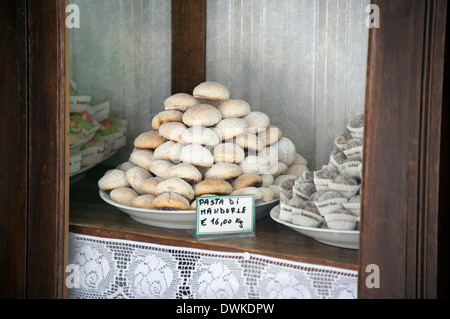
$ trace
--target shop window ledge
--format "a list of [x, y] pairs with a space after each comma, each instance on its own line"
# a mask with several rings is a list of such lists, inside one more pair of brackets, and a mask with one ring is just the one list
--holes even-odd
[[228, 252], [245, 252], [294, 261], [354, 270], [358, 270], [358, 250], [353, 250], [329, 246], [318, 242], [277, 223], [267, 216], [256, 222], [255, 229], [255, 237], [243, 238], [229, 238], [217, 240], [205, 240], [199, 241], [187, 230], [167, 229], [140, 224], [118, 209], [106, 203], [100, 198], [97, 185], [97, 181], [109, 167], [99, 166], [91, 169], [72, 179], [70, 185], [69, 218], [69, 232], [99, 237], [128, 240], [180, 247], [185, 247]]

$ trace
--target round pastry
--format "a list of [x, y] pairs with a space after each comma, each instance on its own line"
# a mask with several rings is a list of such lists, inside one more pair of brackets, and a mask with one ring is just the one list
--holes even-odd
[[309, 200], [312, 202], [316, 203], [322, 195], [323, 195], [328, 192], [330, 191], [328, 190], [318, 190], [310, 196]]
[[115, 168], [121, 170], [125, 172], [129, 169], [133, 167], [134, 167], [138, 166], [134, 163], [130, 161], [127, 161], [120, 164]]
[[339, 173], [339, 169], [337, 168], [333, 165], [329, 163], [327, 164], [322, 166], [321, 170], [324, 170], [332, 172]]
[[329, 182], [335, 179], [339, 174], [325, 169], [321, 169], [323, 170], [316, 171], [315, 170], [313, 179], [317, 190], [329, 190]]
[[[281, 162], [277, 162], [269, 167], [264, 173], [272, 174], [271, 175], [275, 178], [277, 178], [284, 175], [281, 174], [283, 174], [287, 171], [288, 167], [287, 165]], [[291, 175], [294, 176], [296, 175]]]
[[338, 166], [338, 170], [340, 174], [349, 176], [354, 177], [357, 181], [361, 180], [361, 176], [362, 172], [363, 164], [361, 161], [357, 160], [347, 160]]
[[199, 101], [192, 96], [192, 95], [185, 93], [177, 93], [167, 98], [164, 103], [164, 108], [167, 110], [174, 110], [185, 111], [190, 108], [199, 104]]
[[111, 191], [109, 195], [111, 199], [112, 200], [117, 203], [126, 206], [131, 206], [132, 202], [135, 197], [139, 196], [134, 190], [128, 187], [126, 188], [118, 188]]
[[304, 172], [308, 170], [307, 166], [306, 166], [302, 164], [294, 164], [287, 168], [286, 174], [290, 175], [294, 175], [300, 178]]
[[157, 177], [151, 177], [146, 179], [141, 182], [141, 189], [147, 194], [157, 195], [156, 194], [156, 186], [161, 182], [165, 180], [164, 178], [156, 176]]
[[347, 127], [348, 127], [348, 129], [351, 133], [354, 138], [364, 139], [364, 122], [365, 118], [364, 114], [363, 114], [354, 118]]
[[170, 167], [167, 174], [169, 178], [176, 177], [180, 178], [184, 180], [189, 183], [197, 183], [201, 181], [202, 179], [202, 175], [200, 171], [194, 166], [188, 163], [180, 163], [171, 167]]
[[114, 169], [109, 172], [99, 179], [98, 183], [98, 187], [102, 190], [112, 190], [112, 189], [128, 187], [129, 183], [126, 177], [126, 173], [123, 171], [118, 169]]
[[305, 201], [299, 205], [293, 210], [292, 219], [292, 223], [298, 225], [308, 227], [319, 227], [323, 223], [324, 219], [320, 214], [316, 206], [311, 202]]
[[262, 187], [269, 187], [273, 184], [274, 180], [274, 177], [270, 174], [269, 174], [265, 173], [267, 174], [262, 174], [260, 175], [262, 179], [263, 182]]
[[354, 186], [358, 185], [358, 184], [357, 180], [349, 176], [343, 175], [339, 175], [332, 181], [336, 184], [338, 184]]
[[188, 199], [189, 200], [193, 200], [195, 196], [194, 191], [191, 185], [184, 180], [180, 178], [176, 177], [172, 177], [165, 180], [161, 182], [156, 186], [155, 191], [156, 195], [158, 196], [164, 193], [176, 193]]
[[332, 229], [341, 230], [355, 230], [356, 226], [358, 220], [356, 216], [355, 216], [350, 212], [343, 208], [341, 208], [333, 211], [324, 216], [325, 220], [327, 224], [328, 228]]
[[167, 142], [161, 145], [157, 148], [155, 149], [154, 154], [154, 160], [164, 160], [169, 161], [176, 162], [179, 160], [179, 156], [181, 149], [184, 145], [177, 143], [173, 141], [167, 141]]
[[[363, 146], [363, 140], [358, 138], [353, 138], [349, 140], [345, 146], [344, 152], [345, 154], [345, 150], [348, 150], [354, 148]], [[347, 157], [349, 158], [348, 155]]]
[[249, 132], [255, 133], [263, 131], [268, 127], [270, 123], [270, 119], [269, 118], [265, 113], [257, 111], [253, 111], [248, 114], [248, 115], [244, 117], [244, 119], [247, 123]]
[[259, 200], [262, 200], [263, 196], [259, 188], [255, 187], [247, 187], [245, 188], [240, 188], [233, 191], [230, 195], [234, 196], [237, 195], [254, 195], [255, 202]]
[[252, 187], [261, 187], [263, 183], [263, 181], [260, 175], [256, 174], [242, 174], [242, 175], [236, 178], [232, 183], [233, 189], [236, 190], [241, 188]]
[[240, 165], [241, 169], [244, 174], [261, 174], [265, 172], [266, 172], [269, 167], [269, 162], [265, 157], [250, 155], [248, 155]]
[[189, 210], [190, 208], [190, 202], [184, 197], [176, 193], [165, 193], [156, 197], [153, 201], [153, 209], [170, 210]]
[[347, 203], [343, 203], [343, 207], [353, 214], [354, 216], [359, 217], [361, 213], [361, 197], [360, 195], [356, 195], [349, 199]]
[[107, 170], [104, 174], [104, 176], [105, 176], [110, 173], [111, 173], [116, 169], [111, 169]]
[[341, 193], [334, 191], [326, 191], [325, 193], [316, 198], [318, 196], [314, 196], [315, 198], [314, 202], [316, 206], [319, 210], [322, 216], [326, 215], [332, 211], [339, 209], [343, 207], [342, 205], [348, 202], [348, 199], [344, 197]]
[[262, 195], [262, 200], [263, 202], [267, 202], [275, 199], [274, 194], [272, 190], [272, 189], [265, 187], [260, 187], [259, 190]]
[[293, 165], [303, 165], [307, 166], [308, 165], [308, 161], [301, 155], [298, 152], [296, 155], [296, 158], [292, 164]]
[[360, 204], [361, 202], [361, 195], [357, 195], [353, 196], [352, 198], [350, 198], [348, 202], [351, 203], [355, 203]]
[[361, 185], [359, 185], [356, 179], [350, 176], [342, 175], [337, 176], [334, 180], [330, 181], [328, 185], [330, 189], [339, 192], [343, 195], [349, 199], [350, 198], [356, 195], [357, 193], [360, 189]]
[[159, 132], [160, 136], [168, 140], [173, 141], [177, 143], [182, 143], [182, 139], [181, 137], [183, 133], [187, 128], [183, 123], [177, 122], [168, 122], [170, 123], [165, 123], [161, 125], [158, 132]]
[[214, 157], [215, 162], [237, 163], [241, 163], [245, 158], [245, 153], [243, 149], [237, 145], [233, 143], [223, 143], [218, 145], [213, 148], [212, 153]]
[[149, 170], [151, 164], [154, 158], [154, 152], [151, 150], [138, 149], [134, 149], [130, 155], [129, 160], [130, 161], [138, 166], [147, 170]]
[[336, 137], [335, 142], [336, 146], [340, 149], [342, 150], [345, 146], [353, 137], [350, 131], [348, 129], [346, 130]]
[[314, 172], [312, 171], [305, 171], [299, 179], [299, 181], [302, 181], [313, 182], [314, 176]]
[[349, 160], [362, 160], [363, 156], [363, 140], [358, 138], [353, 138], [344, 146], [342, 150], [343, 152]]
[[299, 182], [301, 183], [296, 182], [293, 188], [293, 194], [305, 200], [309, 200], [312, 195], [317, 192], [317, 190], [314, 183], [312, 182]]
[[278, 150], [276, 146], [268, 146], [261, 150], [257, 155], [266, 158], [268, 161], [270, 166], [271, 166], [279, 162], [278, 157], [279, 157], [278, 152]]
[[280, 192], [281, 190], [279, 186], [277, 185], [273, 185], [273, 184], [268, 187], [268, 188], [272, 190], [274, 198], [275, 199], [279, 199], [280, 197]]
[[154, 130], [142, 133], [135, 139], [134, 144], [135, 148], [140, 149], [155, 149], [159, 146], [167, 141], [165, 138], [160, 135], [158, 131], [152, 131]]
[[302, 199], [294, 196], [288, 200], [284, 200], [279, 204], [283, 204], [285, 212], [286, 211], [287, 211], [291, 212], [291, 214], [290, 218], [291, 218], [290, 222], [292, 223], [292, 212], [293, 212], [298, 211], [298, 210], [305, 201]]
[[245, 134], [237, 136], [235, 140], [235, 143], [242, 148], [255, 152], [259, 152], [263, 149], [264, 149], [265, 145], [258, 136], [252, 133], [245, 133]]
[[345, 155], [339, 147], [337, 147], [332, 151], [330, 155], [330, 159], [329, 164], [336, 168], [338, 168], [338, 166], [346, 161], [347, 159], [346, 155]]
[[150, 167], [150, 172], [157, 176], [165, 179], [169, 177], [169, 171], [175, 164], [169, 161], [165, 160], [154, 160]]
[[151, 177], [151, 175], [149, 171], [140, 167], [136, 167], [129, 169], [125, 174], [130, 186], [140, 195], [145, 194], [145, 192], [141, 187], [141, 185], [142, 181], [146, 179]]
[[288, 202], [290, 201], [280, 201], [280, 206], [279, 219], [280, 219], [287, 222], [292, 223], [292, 205]]
[[340, 193], [336, 191], [329, 190], [324, 192], [317, 198], [316, 202], [320, 203], [323, 202], [331, 200], [339, 199], [343, 199], [344, 201], [341, 202], [348, 202], [348, 199], [347, 199]]
[[210, 151], [206, 148], [199, 144], [191, 144], [183, 147], [182, 148], [179, 155], [179, 160], [183, 162], [191, 164], [197, 166], [205, 167], [209, 167], [213, 166], [214, 162], [214, 158]]
[[145, 194], [133, 198], [131, 202], [131, 206], [138, 208], [151, 209], [153, 208], [153, 200], [157, 197], [154, 195], [149, 194]]
[[269, 125], [266, 129], [259, 132], [258, 136], [263, 142], [267, 146], [272, 145], [279, 141], [282, 137], [282, 131], [278, 127], [271, 125]]
[[240, 118], [229, 118], [221, 120], [217, 125], [216, 125], [214, 129], [216, 133], [221, 139], [222, 140], [227, 140], [243, 134], [246, 132], [248, 126], [246, 121]]
[[292, 223], [293, 217], [293, 213], [296, 212], [298, 213], [301, 206], [304, 202], [303, 200], [295, 197], [290, 198], [292, 199], [280, 201], [280, 211], [279, 218], [290, 223]]
[[225, 180], [235, 178], [241, 175], [242, 171], [239, 165], [231, 163], [227, 163], [223, 162], [225, 163], [217, 163], [215, 164], [209, 169], [205, 172], [205, 179], [218, 179]]
[[201, 196], [206, 194], [229, 195], [233, 190], [233, 188], [230, 183], [229, 183], [224, 180], [223, 180], [206, 179], [195, 185], [194, 188], [195, 196]]
[[160, 126], [165, 123], [174, 122], [182, 122], [182, 120], [183, 112], [174, 110], [167, 110], [159, 113], [153, 118], [152, 123], [152, 129], [156, 131], [159, 131]]
[[280, 188], [283, 190], [288, 191], [293, 189], [296, 179], [294, 178], [291, 178], [283, 180], [281, 184], [280, 183]]
[[290, 198], [287, 202], [284, 202], [289, 205], [292, 209], [293, 207], [295, 212], [295, 208], [299, 208], [299, 206], [305, 202], [304, 200], [298, 197], [292, 196], [294, 197]]
[[194, 126], [185, 130], [182, 134], [181, 139], [184, 144], [199, 144], [205, 146], [214, 146], [220, 143], [219, 136], [215, 132], [215, 131], [209, 128], [201, 126]]
[[278, 160], [283, 163], [287, 165], [288, 167], [294, 162], [297, 157], [297, 153], [296, 148], [293, 142], [289, 139], [285, 137], [283, 137], [278, 141], [277, 145], [278, 149]]
[[[281, 187], [277, 186], [279, 190], [279, 194], [280, 202], [287, 202], [294, 198], [296, 198], [293, 194], [293, 190], [286, 191], [286, 190], [281, 189]], [[274, 186], [273, 184], [272, 186]], [[301, 199], [300, 197], [299, 199]]]
[[250, 105], [246, 102], [242, 100], [227, 100], [219, 105], [217, 108], [222, 114], [223, 119], [224, 118], [238, 118], [243, 117], [248, 115], [251, 111]]
[[225, 101], [229, 99], [230, 95], [228, 89], [224, 86], [218, 83], [210, 81], [206, 81], [206, 82], [201, 83], [193, 89], [193, 96], [197, 98], [209, 99], [214, 100]]
[[[197, 201], [195, 198], [191, 203], [190, 207], [191, 207], [192, 210], [196, 210], [197, 206]], [[218, 195], [214, 194], [205, 194], [200, 197], [215, 197]]]
[[183, 115], [182, 119], [184, 124], [191, 127], [194, 126], [199, 126], [210, 127], [215, 125], [222, 120], [222, 114], [214, 106], [207, 104], [200, 104], [187, 110]]
[[352, 119], [349, 125], [350, 128], [355, 128], [353, 129], [362, 128], [364, 125], [364, 121], [365, 117], [364, 114], [362, 114], [357, 116], [353, 119]]

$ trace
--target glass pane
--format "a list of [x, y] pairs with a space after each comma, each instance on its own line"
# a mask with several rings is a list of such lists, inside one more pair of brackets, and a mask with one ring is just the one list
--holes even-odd
[[232, 96], [249, 102], [252, 108], [268, 114], [273, 124], [281, 127], [284, 135], [290, 138], [298, 148], [299, 153], [307, 159], [311, 170], [318, 169], [329, 162], [330, 153], [335, 147], [334, 140], [346, 127], [350, 120], [364, 112], [366, 81], [368, 40], [368, 29], [365, 23], [368, 14], [365, 10], [370, 0], [329, 0], [325, 1], [299, 0], [280, 1], [274, 0], [209, 0], [207, 8], [207, 80], [220, 82], [228, 88]]
[[91, 103], [96, 104], [109, 101], [110, 105], [110, 115], [121, 119], [125, 119], [133, 125], [128, 125], [127, 140], [127, 145], [119, 150], [120, 161], [126, 161], [133, 148], [133, 142], [137, 135], [144, 131], [151, 129], [152, 118], [163, 108], [164, 101], [170, 94], [171, 19], [171, 1], [148, 0], [72, 0], [71, 3], [78, 5], [80, 14], [80, 27], [70, 29], [70, 68], [71, 80], [77, 84], [77, 92], [81, 95], [91, 96]]

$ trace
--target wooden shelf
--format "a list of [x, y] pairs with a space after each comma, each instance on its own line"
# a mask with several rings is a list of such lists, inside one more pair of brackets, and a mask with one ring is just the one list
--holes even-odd
[[79, 181], [72, 181], [70, 188], [70, 221], [69, 228], [70, 232], [107, 238], [122, 239], [166, 245], [231, 252], [246, 252], [301, 262], [324, 265], [354, 270], [358, 270], [358, 251], [327, 246], [277, 223], [267, 216], [256, 222], [255, 229], [255, 237], [247, 238], [234, 238], [206, 241], [197, 241], [188, 230], [182, 230], [159, 228], [137, 223], [126, 214], [114, 207], [104, 202], [100, 197], [98, 193], [97, 181], [109, 167], [97, 166], [76, 177]]

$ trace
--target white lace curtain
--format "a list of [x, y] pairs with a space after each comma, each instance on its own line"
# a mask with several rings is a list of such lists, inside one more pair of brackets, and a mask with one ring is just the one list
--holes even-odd
[[152, 299], [320, 299], [324, 298], [337, 299], [357, 299], [357, 271], [295, 262], [247, 253], [232, 253], [158, 245], [132, 241], [102, 238], [70, 233], [69, 238], [69, 265], [67, 269], [68, 298], [96, 299], [125, 298]]

